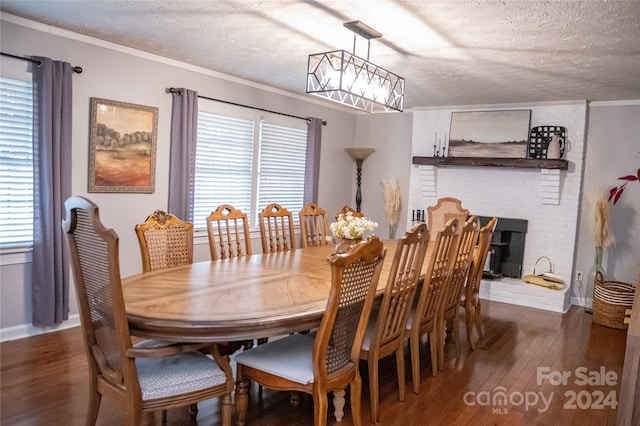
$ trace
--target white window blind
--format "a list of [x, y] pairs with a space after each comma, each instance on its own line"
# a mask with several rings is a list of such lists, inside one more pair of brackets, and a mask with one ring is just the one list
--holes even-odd
[[303, 208], [307, 130], [305, 125], [266, 116], [250, 113], [224, 108], [222, 114], [209, 104], [199, 109], [198, 122], [193, 222], [196, 229], [205, 229], [207, 216], [220, 204], [229, 204], [247, 214], [253, 231], [257, 229], [258, 214], [267, 204], [276, 202], [294, 213], [294, 222], [299, 222], [297, 213]]
[[299, 222], [298, 212], [302, 209], [304, 202], [304, 188], [307, 130], [268, 123], [264, 121], [261, 124], [261, 138], [259, 158], [258, 181], [258, 208], [261, 210], [270, 203], [276, 202], [294, 213], [294, 222]]
[[32, 83], [28, 81], [23, 81], [6, 78], [0, 78], [0, 246], [6, 247], [32, 244], [33, 238], [33, 147], [32, 137], [33, 117], [33, 104]]
[[253, 144], [254, 136], [254, 122], [250, 120], [200, 111], [198, 118], [197, 141], [195, 172], [195, 189], [193, 222], [196, 229], [206, 228], [206, 217], [221, 204], [229, 204], [248, 214], [251, 206], [251, 191]]

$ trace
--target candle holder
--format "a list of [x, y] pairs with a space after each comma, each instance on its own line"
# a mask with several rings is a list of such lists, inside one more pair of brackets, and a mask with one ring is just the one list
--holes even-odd
[[361, 213], [361, 207], [360, 209], [362, 199], [361, 188], [362, 166], [364, 160], [376, 150], [372, 148], [345, 148], [345, 152], [347, 152], [352, 159], [356, 162], [357, 174], [356, 181], [357, 185], [356, 198], [356, 211]]

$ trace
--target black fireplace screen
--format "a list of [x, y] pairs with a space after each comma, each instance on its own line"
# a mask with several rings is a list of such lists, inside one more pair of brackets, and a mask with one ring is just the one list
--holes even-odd
[[[493, 237], [489, 254], [485, 265], [483, 277], [488, 278], [496, 278], [501, 276], [519, 278], [522, 276], [522, 267], [524, 255], [525, 241], [528, 224], [527, 220], [522, 219], [502, 218], [499, 217]], [[482, 225], [485, 226], [492, 217], [479, 216]]]

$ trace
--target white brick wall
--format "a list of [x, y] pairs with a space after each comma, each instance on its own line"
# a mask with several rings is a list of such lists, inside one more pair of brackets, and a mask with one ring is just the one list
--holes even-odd
[[[487, 216], [496, 216], [528, 220], [528, 225], [522, 274], [531, 273], [537, 259], [541, 256], [547, 256], [552, 260], [555, 272], [564, 278], [566, 283], [571, 283], [577, 231], [578, 211], [582, 179], [586, 117], [587, 110], [585, 101], [570, 104], [518, 106], [510, 109], [531, 109], [531, 127], [542, 125], [555, 125], [567, 127], [568, 148], [564, 156], [569, 162], [569, 170], [556, 170], [449, 166], [445, 167], [425, 166], [411, 166], [410, 191], [407, 222], [411, 224], [410, 212], [414, 209], [424, 209], [436, 203], [439, 197], [457, 197], [472, 214]], [[545, 309], [565, 311], [569, 308], [569, 289], [558, 291], [541, 288], [526, 284], [518, 285], [507, 279], [504, 284], [496, 280], [486, 286], [483, 297]], [[451, 110], [414, 111], [412, 156], [429, 156], [433, 155], [433, 145], [427, 135], [448, 133]], [[466, 108], [454, 110], [479, 110], [483, 108]], [[531, 290], [535, 294], [527, 295], [526, 290]], [[509, 109], [503, 107], [491, 109]]]

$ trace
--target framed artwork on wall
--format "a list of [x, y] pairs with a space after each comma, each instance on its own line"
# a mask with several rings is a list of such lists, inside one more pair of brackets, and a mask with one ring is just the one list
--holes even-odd
[[531, 110], [501, 110], [491, 111], [452, 112], [448, 151], [448, 155], [452, 157], [478, 157], [501, 158], [527, 158], [527, 148], [529, 137], [529, 130]]
[[89, 179], [88, 192], [124, 192], [153, 193], [155, 188], [155, 173], [158, 109], [159, 108], [91, 97]]

